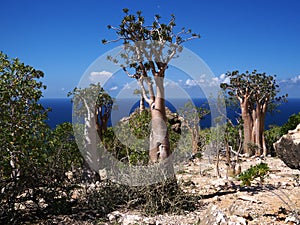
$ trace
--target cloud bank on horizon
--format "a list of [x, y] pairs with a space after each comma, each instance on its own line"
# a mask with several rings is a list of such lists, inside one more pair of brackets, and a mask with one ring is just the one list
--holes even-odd
[[297, 76], [289, 78], [290, 79], [283, 79], [278, 81], [279, 86], [281, 95], [282, 94], [286, 94], [287, 93], [289, 97], [294, 98], [300, 98], [300, 94], [299, 90], [300, 86], [300, 75], [297, 75]]
[[[178, 77], [174, 79], [166, 79], [165, 81], [166, 93], [170, 96], [176, 98], [181, 96], [178, 93], [178, 89], [179, 87], [189, 94], [192, 97], [197, 98], [197, 97], [201, 98], [205, 97], [204, 93], [201, 90], [201, 86], [207, 86], [211, 88], [218, 88], [221, 83], [229, 83], [229, 79], [224, 73], [220, 75], [215, 77], [208, 77], [204, 74], [200, 75], [198, 80], [190, 78], [182, 79], [178, 79]], [[138, 88], [138, 86], [129, 83], [135, 83], [135, 79], [128, 79], [125, 74], [114, 74], [108, 71], [102, 70], [104, 71], [94, 71], [90, 73], [89, 79], [91, 83], [95, 83], [104, 81], [108, 81], [105, 86], [105, 90], [113, 96], [118, 95], [120, 91], [125, 90], [132, 89], [133, 87]], [[300, 84], [300, 75], [286, 79], [277, 79], [277, 83], [279, 84], [280, 94], [284, 94], [288, 93], [289, 97], [294, 98], [300, 98], [299, 90]], [[114, 79], [115, 76], [122, 76], [123, 75], [123, 79]], [[138, 97], [132, 93], [133, 94], [127, 97]]]

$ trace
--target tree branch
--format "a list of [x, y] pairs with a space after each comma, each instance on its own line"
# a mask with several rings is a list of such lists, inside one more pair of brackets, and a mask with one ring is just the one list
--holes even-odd
[[138, 79], [140, 76], [139, 75], [135, 73], [136, 74], [130, 74], [125, 67], [123, 67], [123, 71], [126, 73], [129, 78], [134, 78]]
[[[142, 77], [138, 79], [138, 82], [142, 91], [142, 95], [146, 102], [151, 106], [152, 102], [153, 103], [150, 99], [151, 98], [148, 98], [146, 90], [144, 86], [144, 82], [143, 84], [144, 78]], [[150, 90], [149, 91], [150, 93]]]

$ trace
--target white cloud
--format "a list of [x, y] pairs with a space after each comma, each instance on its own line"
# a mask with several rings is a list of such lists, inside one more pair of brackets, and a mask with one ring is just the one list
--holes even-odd
[[125, 83], [123, 89], [131, 89], [131, 87], [130, 83], [126, 83], [126, 85]]
[[198, 85], [196, 80], [187, 79], [185, 83], [187, 86], [197, 86]]
[[211, 87], [215, 87], [220, 85], [220, 83], [229, 83], [229, 78], [225, 75], [227, 74], [222, 74], [218, 77], [211, 77], [207, 78], [205, 74], [202, 74], [199, 80], [194, 80], [188, 79], [185, 81], [185, 85], [189, 87], [199, 86], [203, 85], [207, 85]]
[[227, 74], [222, 74], [218, 77], [216, 77], [212, 78], [210, 84], [209, 82], [209, 86], [218, 86], [222, 83], [229, 83], [230, 81], [230, 79], [225, 75]]
[[204, 79], [196, 80], [187, 79], [185, 82], [185, 85], [189, 87], [199, 86], [200, 85], [206, 82], [205, 81]]
[[300, 75], [290, 78], [286, 79], [283, 79], [278, 81], [279, 84], [291, 85], [298, 84], [296, 83], [300, 82]]
[[118, 86], [114, 86], [110, 88], [109, 91], [114, 91], [118, 89]]
[[220, 75], [220, 79], [223, 80], [227, 79], [226, 78], [226, 73], [225, 75], [224, 73]]
[[297, 76], [280, 80], [279, 79], [278, 83], [280, 86], [280, 94], [284, 94], [288, 93], [289, 97], [294, 97], [298, 98], [300, 97], [299, 95], [300, 79], [300, 75], [297, 75]]
[[90, 80], [94, 82], [98, 82], [105, 81], [111, 77], [112, 75], [112, 73], [108, 71], [102, 70], [104, 71], [95, 71], [91, 72], [90, 76]]
[[300, 80], [300, 75], [297, 76], [292, 78], [291, 77], [291, 82], [294, 83], [298, 83]]
[[164, 82], [164, 86], [167, 88], [176, 88], [180, 87], [180, 84], [177, 82], [170, 80], [165, 80]]

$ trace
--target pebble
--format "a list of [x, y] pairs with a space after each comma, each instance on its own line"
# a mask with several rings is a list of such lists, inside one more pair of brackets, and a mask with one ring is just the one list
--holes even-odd
[[297, 217], [293, 215], [286, 217], [285, 222], [285, 223], [289, 224], [293, 223], [292, 224], [294, 223], [295, 224], [300, 224], [300, 220], [299, 217]]

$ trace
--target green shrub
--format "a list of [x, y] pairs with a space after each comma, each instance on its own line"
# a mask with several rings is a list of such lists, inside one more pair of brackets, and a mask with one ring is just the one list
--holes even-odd
[[296, 128], [299, 123], [300, 125], [300, 111], [298, 114], [294, 114], [290, 116], [288, 120], [281, 128], [280, 134], [281, 136], [288, 133], [289, 130], [292, 130]]
[[[40, 80], [43, 76], [43, 72], [21, 62], [17, 59], [10, 59], [0, 51], [0, 106], [1, 110], [0, 117], [0, 140], [1, 144], [0, 149], [0, 224], [20, 224], [24, 215], [29, 212], [33, 215], [42, 214], [42, 209], [38, 202], [43, 199], [48, 206], [45, 211], [51, 208], [57, 211], [64, 210], [68, 210], [66, 206], [70, 199], [56, 200], [63, 193], [69, 194], [71, 188], [65, 173], [75, 167], [79, 170], [82, 163], [82, 158], [78, 150], [73, 134], [72, 125], [68, 123], [60, 124], [56, 129], [52, 130], [46, 124], [48, 110], [43, 108], [39, 101], [42, 96], [42, 90], [46, 88]], [[33, 205], [23, 210], [21, 209], [26, 201], [31, 201]]]
[[43, 72], [23, 63], [18, 59], [11, 59], [0, 51], [0, 125], [1, 129], [0, 136], [0, 140], [1, 144], [0, 149], [0, 186], [1, 190], [0, 197], [0, 216], [5, 216], [15, 218], [17, 213], [15, 209], [15, 203], [21, 200], [17, 197], [25, 192], [29, 189], [34, 189], [42, 176], [40, 174], [44, 172], [41, 168], [45, 166], [47, 158], [45, 145], [47, 134], [49, 129], [45, 122], [47, 118], [47, 110], [38, 102], [42, 95], [42, 91], [46, 88], [39, 79], [44, 76]]
[[276, 155], [275, 154], [275, 150], [273, 146], [273, 142], [274, 143], [280, 139], [281, 135], [281, 127], [277, 126], [274, 126], [268, 130], [266, 130], [264, 134], [265, 134], [265, 141], [267, 149], [268, 149], [272, 156]]
[[251, 186], [251, 182], [256, 178], [260, 178], [260, 181], [263, 182], [265, 177], [268, 173], [269, 172], [269, 168], [267, 164], [265, 163], [261, 163], [254, 166], [252, 166], [247, 170], [241, 173], [237, 178], [238, 180], [242, 181], [242, 185]]

